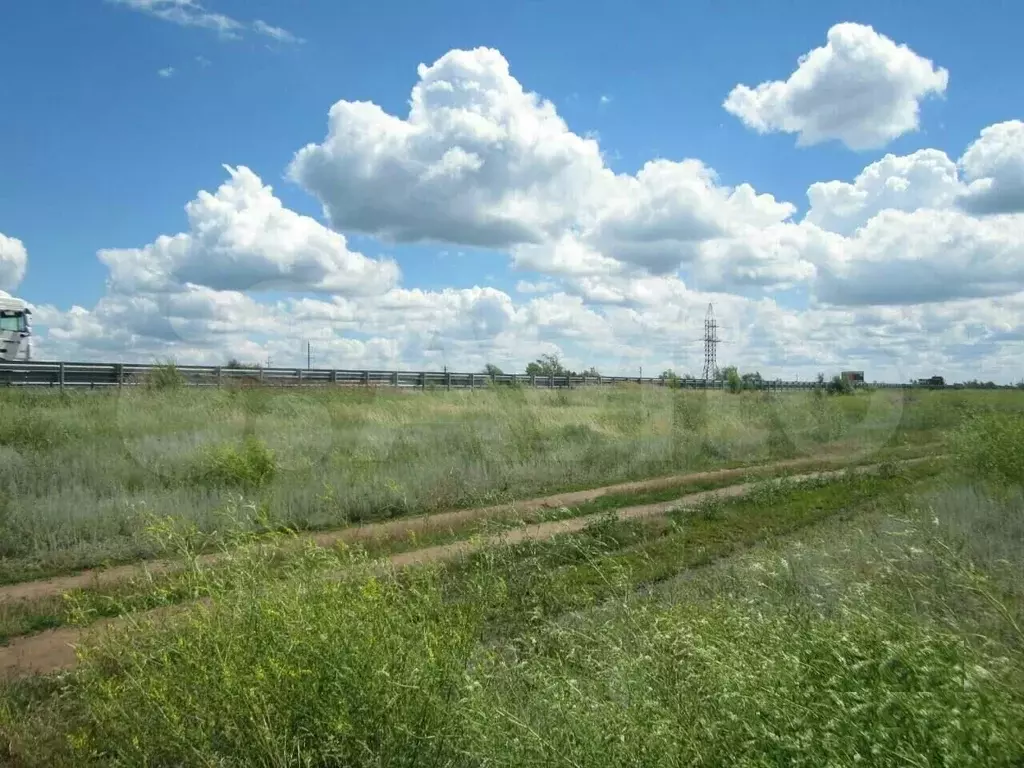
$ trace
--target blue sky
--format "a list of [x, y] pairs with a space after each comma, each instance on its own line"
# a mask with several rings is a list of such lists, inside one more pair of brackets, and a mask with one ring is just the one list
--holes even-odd
[[[323, 0], [54, 0], [6, 3], [0, 28], [3, 115], [0, 119], [0, 233], [23, 243], [29, 267], [13, 292], [46, 308], [43, 319], [59, 330], [50, 342], [53, 353], [104, 357], [114, 344], [91, 343], [63, 314], [75, 305], [96, 313], [109, 295], [109, 267], [96, 257], [100, 249], [136, 249], [189, 228], [184, 207], [202, 189], [212, 193], [228, 178], [223, 165], [248, 167], [287, 208], [333, 227], [348, 237], [348, 248], [371, 258], [394, 258], [402, 289], [491, 288], [511, 298], [511, 312], [523, 312], [536, 295], [517, 292], [518, 281], [559, 284], [555, 295], [605, 319], [605, 306], [542, 262], [510, 258], [511, 244], [484, 249], [459, 241], [397, 244], [381, 233], [350, 225], [355, 215], [324, 216], [324, 193], [286, 176], [297, 150], [325, 140], [332, 103], [370, 101], [392, 116], [406, 118], [419, 64], [430, 65], [454, 49], [496, 48], [522, 87], [551, 101], [572, 134], [597, 137], [607, 170], [635, 175], [648, 160], [697, 158], [717, 173], [717, 184], [729, 189], [743, 183], [795, 207], [791, 220], [798, 223], [808, 211], [808, 187], [816, 182], [853, 179], [888, 153], [901, 157], [926, 148], [943, 151], [955, 164], [984, 128], [1021, 119], [1024, 85], [1015, 73], [1024, 6], [995, 1], [978, 10], [962, 3], [716, 3], [534, 2], [340, 3]], [[842, 21], [865, 25], [948, 72], [948, 85], [918, 99], [918, 126], [867, 149], [832, 139], [800, 147], [793, 131], [760, 132], [722, 107], [735, 86], [787, 80], [797, 67], [799, 57], [825, 44], [828, 30]], [[704, 265], [720, 277], [702, 287], [692, 260], [672, 273], [691, 290], [724, 291], [753, 303], [768, 297], [784, 311], [802, 312], [828, 294], [824, 268], [811, 257], [820, 289], [723, 276], [732, 266]], [[871, 312], [870, 306], [899, 306], [902, 313], [939, 311], [944, 304], [888, 298], [883, 301], [826, 301], [837, 312]], [[1016, 272], [997, 278], [1009, 288], [946, 298], [990, 302], [1008, 318], [1016, 312]], [[511, 338], [500, 349], [508, 360], [532, 357], [543, 340], [570, 356], [585, 357], [582, 342], [542, 336], [515, 355]], [[416, 349], [417, 334], [348, 326], [346, 339], [391, 341], [402, 350]], [[262, 301], [333, 300], [327, 295], [295, 287], [263, 294]], [[959, 335], [914, 364], [955, 366]], [[204, 26], [214, 14], [238, 26], [232, 39]], [[985, 326], [1011, 337], [1019, 326], [1010, 320]], [[1000, 259], [1024, 259], [1002, 241]], [[133, 348], [151, 350], [140, 333], [131, 334]], [[736, 328], [753, 310], [736, 305]], [[992, 367], [1000, 372], [1008, 353], [1002, 349]], [[604, 351], [610, 366], [627, 353]], [[635, 346], [635, 336], [623, 333], [621, 345]], [[160, 15], [176, 5], [185, 16]], [[876, 279], [892, 280], [895, 273], [881, 270]], [[815, 324], [842, 324], [821, 315]], [[257, 21], [279, 30], [260, 33]], [[628, 261], [612, 248], [605, 257]]]

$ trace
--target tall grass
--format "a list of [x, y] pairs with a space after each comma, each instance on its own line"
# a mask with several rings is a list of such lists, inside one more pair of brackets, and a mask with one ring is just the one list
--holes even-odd
[[[697, 572], [672, 597], [636, 595], [634, 574], [620, 560], [601, 557], [611, 546], [629, 550], [643, 537], [640, 529], [599, 524], [580, 538], [522, 550], [491, 550], [464, 567], [423, 569], [395, 577], [357, 555], [310, 550], [289, 564], [285, 580], [268, 578], [266, 557], [256, 549], [235, 552], [231, 577], [218, 573], [211, 604], [176, 621], [149, 622], [87, 649], [79, 671], [42, 705], [6, 698], [0, 725], [27, 765], [325, 766], [868, 765], [1014, 766], [1024, 755], [1024, 659], [1014, 646], [977, 642], [978, 629], [1008, 625], [997, 605], [977, 598], [977, 580], [965, 573], [965, 559], [938, 557], [946, 543], [928, 517], [900, 507], [901, 524], [885, 548], [858, 542], [856, 527], [823, 532], [818, 545], [768, 548], [747, 558], [742, 573], [725, 567]], [[600, 575], [602, 600], [587, 606], [564, 595], [573, 610], [530, 621], [531, 606], [515, 577], [537, 556], [536, 571], [549, 570], [557, 547], [565, 567]], [[559, 600], [548, 582], [536, 581], [551, 609]], [[946, 579], [922, 579], [924, 558]], [[975, 608], [958, 622], [950, 605]], [[822, 577], [831, 578], [829, 599], [821, 602]]]
[[[81, 667], [47, 696], [24, 686], [0, 697], [0, 732], [26, 766], [289, 766], [877, 765], [1018, 766], [1024, 759], [1024, 583], [1013, 571], [1024, 558], [1019, 491], [997, 493], [917, 469], [796, 489], [768, 487], [732, 507], [703, 508], [652, 524], [598, 522], [578, 537], [485, 551], [463, 563], [393, 574], [355, 552], [310, 550], [274, 566], [265, 539], [233, 551], [224, 568], [192, 573], [210, 603], [173, 618], [155, 619], [84, 645]], [[768, 541], [760, 550], [667, 582], [673, 570], [711, 562], [709, 555], [800, 529], [800, 539]], [[192, 533], [161, 532], [193, 557], [195, 526], [178, 522]], [[845, 513], [849, 519], [818, 530], [805, 528]], [[976, 450], [997, 451], [1004, 443], [992, 439]], [[966, 435], [988, 421], [965, 425]]]
[[998, 483], [1019, 485], [1024, 484], [1024, 413], [982, 410], [963, 422], [953, 433], [953, 446], [962, 469], [980, 480], [988, 480]]
[[[168, 385], [163, 389], [129, 388], [120, 394], [0, 392], [0, 485], [6, 492], [0, 534], [7, 560], [0, 563], [0, 580], [153, 554], [138, 522], [140, 509], [187, 518], [206, 530], [215, 530], [217, 512], [240, 487], [268, 512], [271, 525], [318, 528], [467, 505], [492, 503], [524, 496], [728, 464], [816, 454], [839, 443], [866, 456], [951, 420], [941, 401], [947, 393], [924, 393], [908, 404], [902, 391], [815, 400], [811, 395], [748, 393], [734, 397], [715, 393], [639, 388], [547, 392], [503, 387], [474, 392], [398, 393], [387, 391], [192, 390]], [[979, 393], [976, 397], [999, 403], [1003, 393]], [[259, 468], [251, 462], [259, 445]]]

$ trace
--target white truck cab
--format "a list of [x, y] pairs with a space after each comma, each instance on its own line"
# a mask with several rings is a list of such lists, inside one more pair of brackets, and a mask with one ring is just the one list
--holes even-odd
[[5, 295], [0, 291], [0, 362], [31, 361], [31, 308], [29, 304], [21, 299]]

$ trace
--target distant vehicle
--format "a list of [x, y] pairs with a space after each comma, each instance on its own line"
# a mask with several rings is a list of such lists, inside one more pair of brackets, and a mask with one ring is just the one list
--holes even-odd
[[940, 376], [933, 376], [928, 378], [920, 379], [916, 382], [919, 386], [934, 387], [945, 387], [944, 377]]
[[5, 296], [0, 296], [0, 362], [31, 361], [31, 306], [25, 301], [15, 297]]
[[864, 371], [843, 371], [840, 375], [843, 380], [858, 384], [864, 384]]

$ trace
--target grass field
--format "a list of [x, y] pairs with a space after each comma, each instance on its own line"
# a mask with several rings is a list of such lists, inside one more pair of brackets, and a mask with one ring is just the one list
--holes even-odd
[[[89, 625], [101, 616], [136, 617], [89, 638], [73, 671], [7, 681], [0, 690], [0, 756], [12, 765], [239, 766], [949, 765], [1020, 766], [1024, 754], [1024, 395], [1015, 392], [879, 392], [848, 397], [795, 393], [773, 396], [626, 389], [563, 392], [501, 391], [422, 393], [221, 391], [58, 397], [5, 392], [1, 414], [3, 571], [8, 582], [113, 560], [176, 554], [186, 568], [174, 573], [2, 607], [0, 622], [11, 637], [58, 625]], [[732, 480], [701, 480], [603, 496], [572, 506], [478, 520], [417, 539], [392, 537], [333, 547], [281, 547], [303, 529], [324, 529], [704, 469], [834, 454], [846, 464], [881, 464], [869, 471], [788, 483], [769, 471], [745, 495], [723, 495], [633, 520], [615, 516], [623, 508], [662, 503]], [[381, 566], [391, 553], [590, 514], [583, 529], [549, 538], [494, 545], [406, 568]], [[937, 457], [909, 465], [894, 459], [916, 454]], [[224, 554], [212, 565], [198, 556], [218, 548]], [[175, 613], [139, 613], [170, 604]]]
[[[142, 530], [149, 516], [174, 515], [212, 533], [246, 509], [253, 527], [317, 529], [464, 506], [482, 505], [544, 493], [717, 466], [815, 454], [832, 446], [868, 454], [911, 440], [920, 441], [957, 422], [973, 395], [885, 392], [854, 398], [815, 398], [810, 394], [725, 396], [720, 393], [680, 393], [653, 388], [551, 392], [503, 389], [470, 393], [397, 393], [389, 391], [131, 391], [120, 397], [94, 393], [0, 392], [0, 582], [154, 555]], [[1009, 403], [1015, 393], [995, 393], [986, 399]]]

